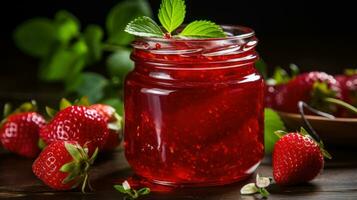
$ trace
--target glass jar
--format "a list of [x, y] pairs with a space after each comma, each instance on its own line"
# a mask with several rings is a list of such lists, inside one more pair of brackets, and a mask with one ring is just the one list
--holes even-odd
[[257, 41], [253, 31], [249, 28], [237, 26], [222, 26], [229, 36], [225, 38], [209, 39], [187, 39], [139, 38], [133, 43], [134, 49], [131, 57], [135, 64], [135, 69], [125, 79], [125, 155], [132, 168], [138, 175], [156, 183], [168, 185], [191, 186], [206, 186], [227, 184], [241, 180], [253, 173], [261, 161], [264, 154], [263, 129], [263, 109], [264, 81], [255, 68], [254, 64], [258, 57], [255, 48]]

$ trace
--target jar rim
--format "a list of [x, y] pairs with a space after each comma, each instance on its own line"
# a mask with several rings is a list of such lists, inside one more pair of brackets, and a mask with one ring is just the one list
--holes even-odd
[[[220, 25], [225, 33], [227, 34], [227, 37], [213, 38], [180, 38], [176, 37], [168, 38], [148, 37], [139, 37], [137, 38], [155, 42], [171, 42], [176, 41], [180, 42], [181, 41], [193, 43], [195, 42], [199, 42], [201, 43], [206, 41], [209, 42], [221, 41], [238, 40], [247, 39], [251, 37], [255, 36], [255, 34], [254, 30], [248, 27], [239, 25]], [[184, 27], [183, 25], [181, 28]]]

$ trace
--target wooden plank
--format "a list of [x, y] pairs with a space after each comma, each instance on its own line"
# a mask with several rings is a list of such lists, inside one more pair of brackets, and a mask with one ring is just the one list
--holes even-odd
[[[71, 191], [65, 192], [55, 191], [42, 184], [32, 173], [31, 169], [32, 161], [27, 159], [21, 158], [9, 153], [0, 153], [0, 199], [6, 199], [11, 197], [13, 199], [44, 199], [48, 200], [55, 199], [85, 199], [124, 199], [122, 195], [113, 189], [113, 184], [120, 182], [133, 174], [121, 151], [108, 155], [100, 155], [99, 159], [91, 172], [92, 176], [92, 183], [96, 191], [82, 195], [79, 191]], [[287, 187], [279, 187], [275, 185], [270, 188], [271, 195], [268, 199], [357, 199], [357, 161], [355, 156], [355, 152], [349, 153], [342, 152], [334, 154], [336, 159], [327, 161], [325, 169], [320, 176], [310, 183], [297, 186]], [[177, 190], [165, 193], [153, 193], [143, 199], [168, 199], [172, 200], [179, 199], [197, 200], [201, 199], [214, 200], [218, 199], [222, 200], [251, 199], [255, 199], [255, 196], [241, 196], [239, 192], [242, 185], [253, 180], [252, 176], [250, 180], [230, 185], [220, 187], [198, 188], [190, 188]], [[266, 176], [271, 176], [272, 172], [271, 165], [269, 159], [265, 159], [262, 164], [258, 169], [258, 173], [262, 174]]]

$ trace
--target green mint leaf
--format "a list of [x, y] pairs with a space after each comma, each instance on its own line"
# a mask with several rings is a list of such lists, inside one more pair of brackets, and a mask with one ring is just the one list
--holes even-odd
[[285, 127], [283, 122], [277, 112], [269, 108], [266, 108], [264, 112], [265, 121], [264, 126], [264, 131], [265, 149], [265, 153], [267, 154], [271, 154], [273, 150], [273, 148], [275, 144], [279, 139], [279, 138], [275, 133], [276, 131], [281, 130], [285, 130]]
[[100, 60], [102, 56], [102, 41], [104, 33], [100, 26], [96, 25], [89, 25], [85, 30], [83, 34], [84, 39], [88, 47], [88, 52], [87, 61], [90, 63], [94, 63]]
[[145, 16], [137, 18], [136, 19], [132, 21], [126, 26], [125, 31], [133, 35], [144, 37], [162, 37], [164, 34], [160, 27], [156, 24], [157, 23], [150, 18]]
[[56, 39], [56, 28], [54, 24], [51, 20], [44, 18], [35, 18], [24, 22], [18, 26], [14, 32], [13, 38], [17, 47], [25, 53], [35, 57], [43, 58], [47, 55]]
[[178, 35], [181, 36], [188, 37], [201, 38], [217, 38], [224, 37], [226, 36], [222, 28], [214, 23], [209, 21], [203, 20], [198, 20], [200, 21], [196, 21], [192, 22], [185, 27], [183, 31]]
[[109, 13], [106, 20], [106, 28], [108, 33], [108, 37], [109, 43], [113, 44], [122, 45], [126, 45], [130, 44], [134, 37], [126, 32], [124, 30], [127, 24], [136, 18], [142, 16], [152, 16], [152, 14], [150, 6], [146, 0], [126, 0], [119, 3], [112, 8]]
[[162, 0], [162, 2], [159, 11], [158, 17], [163, 27], [170, 33], [180, 26], [183, 22], [185, 17], [186, 9], [185, 3], [184, 0]]
[[83, 72], [76, 77], [71, 81], [66, 83], [66, 88], [67, 92], [74, 92], [79, 96], [87, 96], [89, 100], [89, 101], [94, 103], [97, 102], [104, 97], [105, 88], [108, 86], [109, 81], [103, 76], [99, 74], [91, 72]]
[[78, 19], [72, 14], [69, 12], [65, 10], [59, 10], [55, 15], [54, 23], [56, 26], [56, 38], [64, 44], [68, 44], [70, 41], [72, 39], [80, 34], [80, 23]]
[[86, 62], [86, 57], [88, 53], [88, 48], [84, 40], [81, 38], [75, 42], [71, 45], [67, 47], [59, 46], [55, 46], [46, 58], [42, 60], [41, 66], [39, 70], [39, 75], [41, 80], [50, 81], [58, 81], [67, 79], [71, 81], [73, 77], [77, 75], [85, 66]]
[[108, 71], [110, 76], [114, 77], [118, 77], [123, 80], [128, 73], [134, 69], [134, 62], [130, 59], [130, 55], [131, 51], [128, 49], [120, 49], [122, 50], [118, 50], [113, 53], [107, 58], [106, 65]]

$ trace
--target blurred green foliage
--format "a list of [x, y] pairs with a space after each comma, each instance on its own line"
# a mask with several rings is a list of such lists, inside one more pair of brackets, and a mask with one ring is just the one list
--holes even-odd
[[[35, 18], [27, 20], [18, 26], [14, 32], [13, 36], [16, 46], [25, 53], [40, 60], [39, 65], [40, 65], [38, 75], [39, 79], [45, 82], [62, 82], [67, 95], [73, 95], [76, 97], [87, 96], [92, 103], [101, 102], [107, 103], [117, 108], [119, 112], [122, 112], [122, 86], [125, 76], [133, 69], [134, 65], [130, 58], [130, 49], [129, 45], [134, 38], [130, 35], [124, 32], [124, 28], [130, 21], [139, 16], [147, 16], [151, 17], [152, 13], [149, 5], [146, 0], [125, 0], [114, 6], [107, 15], [105, 32], [99, 25], [91, 24], [84, 28], [81, 25], [80, 20], [67, 11], [63, 10], [57, 12], [53, 19], [43, 18]], [[96, 68], [98, 63], [104, 59], [106, 59], [106, 74], [99, 74], [94, 71], [100, 71]]]

